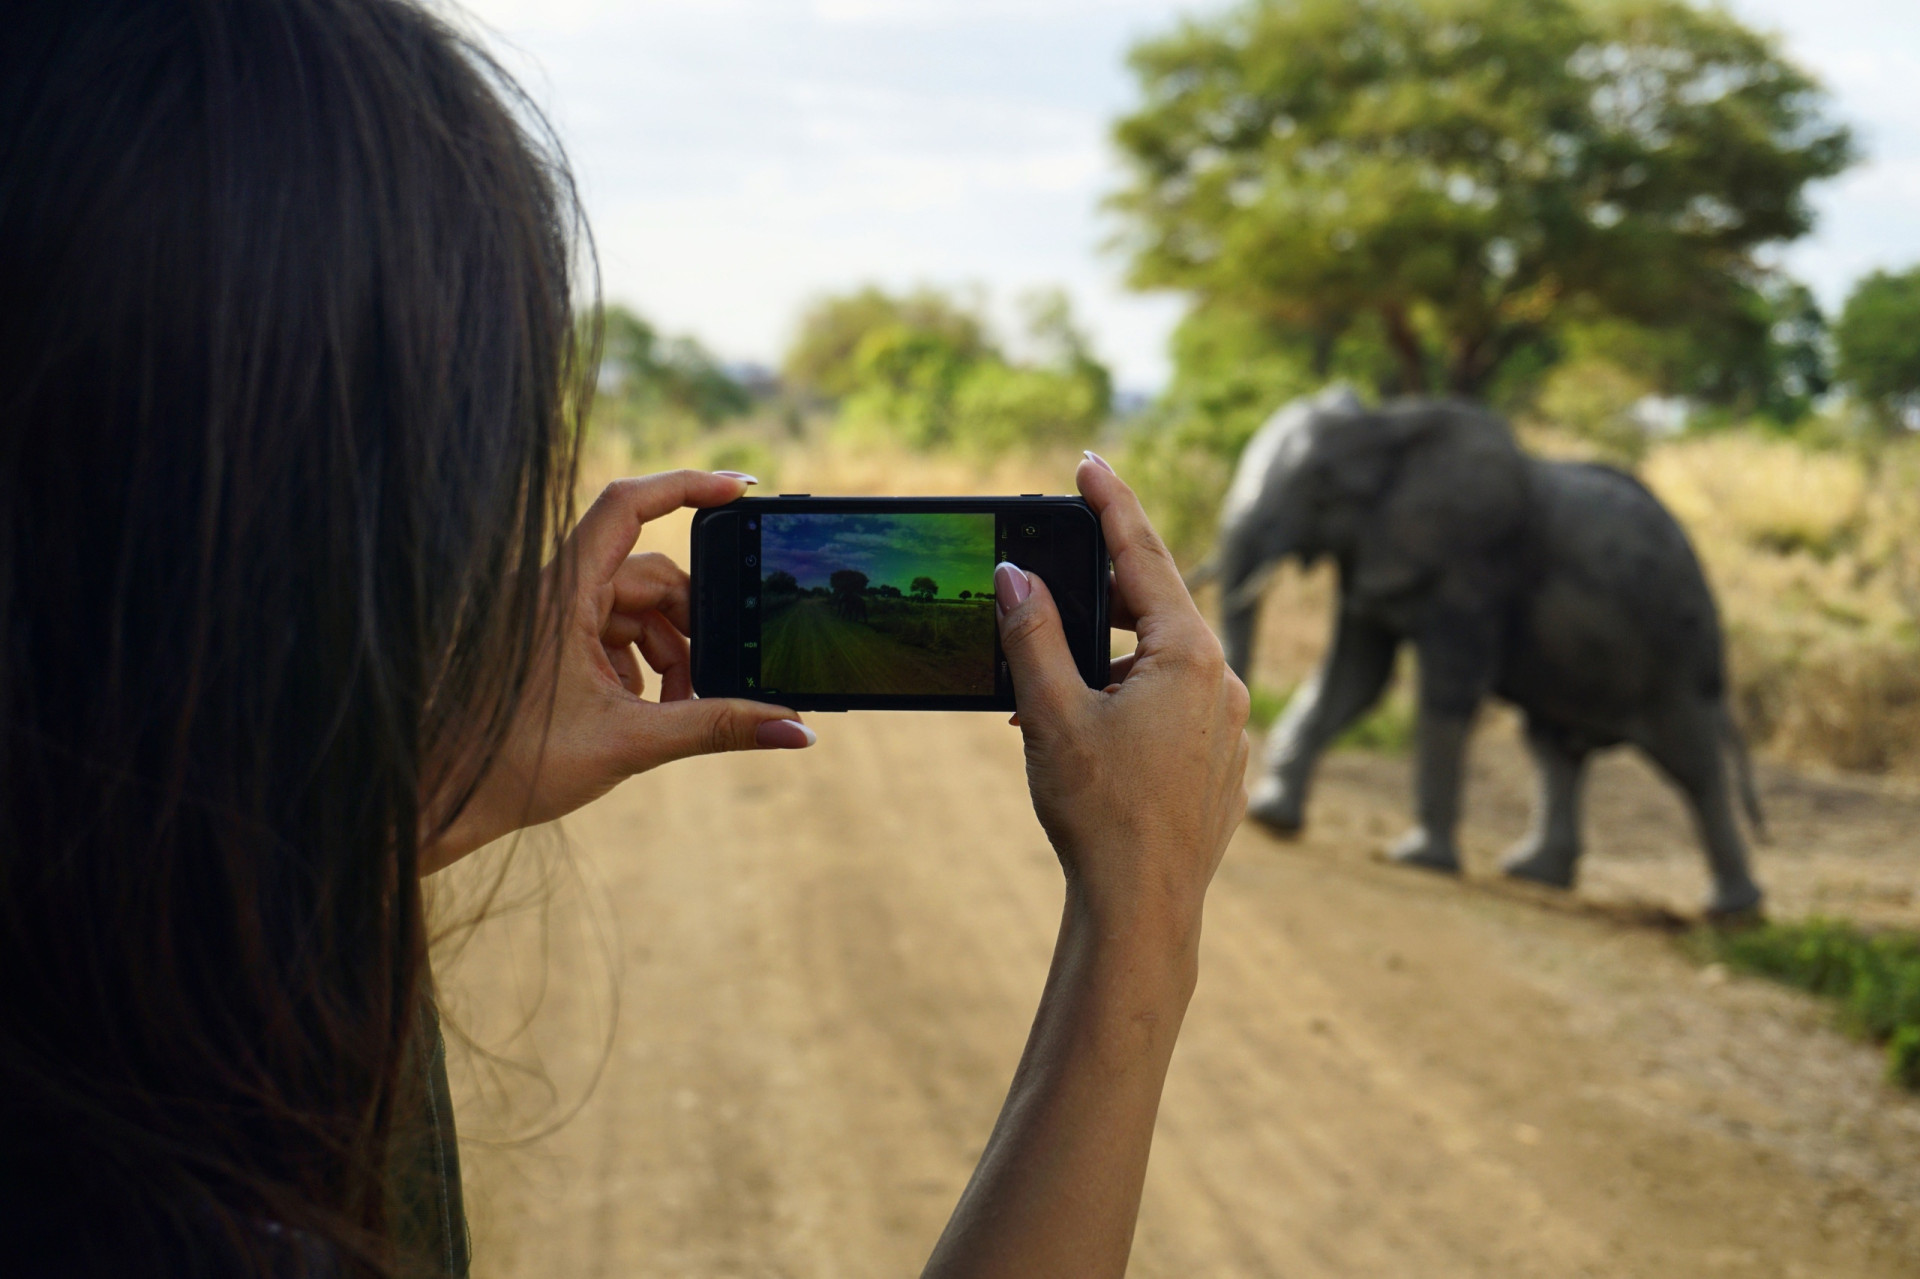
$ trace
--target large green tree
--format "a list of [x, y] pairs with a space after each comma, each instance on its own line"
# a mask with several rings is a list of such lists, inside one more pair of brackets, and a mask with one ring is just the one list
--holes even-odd
[[1860, 398], [1872, 405], [1889, 424], [1898, 422], [1920, 430], [1920, 270], [1920, 265], [1903, 273], [1876, 272], [1859, 282], [1849, 297], [1834, 330], [1838, 374]]
[[1847, 129], [1828, 120], [1820, 87], [1774, 45], [1723, 11], [1666, 0], [1249, 0], [1221, 16], [1193, 19], [1132, 52], [1143, 100], [1114, 130], [1132, 177], [1115, 196], [1136, 287], [1186, 291], [1201, 314], [1230, 316], [1240, 332], [1265, 331], [1325, 374], [1342, 340], [1359, 332], [1386, 355], [1381, 390], [1483, 395], [1505, 366], [1571, 320], [1609, 320], [1701, 334], [1707, 346], [1749, 330], [1766, 278], [1754, 252], [1810, 229], [1804, 186], [1844, 168], [1853, 153]]

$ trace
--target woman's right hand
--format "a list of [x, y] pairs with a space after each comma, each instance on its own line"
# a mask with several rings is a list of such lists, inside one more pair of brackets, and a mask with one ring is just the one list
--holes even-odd
[[1089, 690], [1072, 660], [1053, 599], [1044, 583], [1007, 564], [995, 570], [1002, 644], [1013, 676], [1033, 803], [1066, 872], [1068, 891], [1059, 939], [1031, 1034], [994, 1133], [925, 1271], [933, 1277], [1043, 1275], [1053, 1279], [1117, 1279], [1126, 1269], [1163, 1081], [1196, 977], [1202, 899], [1244, 808], [1248, 698], [1131, 491], [1091, 453], [1076, 476], [1080, 490], [1100, 516], [1114, 566], [1113, 621], [1137, 631], [1137, 652], [1113, 663], [1113, 685]]
[[1054, 601], [1044, 581], [1007, 564], [996, 569], [996, 593], [1003, 647], [1012, 674], [1033, 803], [1067, 875], [1070, 905], [1087, 912], [1102, 932], [1161, 938], [1191, 956], [1205, 892], [1245, 807], [1247, 689], [1225, 663], [1220, 643], [1201, 617], [1170, 554], [1155, 534], [1133, 491], [1091, 453], [1076, 473], [1078, 488], [1100, 517], [1113, 567], [1112, 618], [1137, 633], [1136, 653], [1114, 661], [1111, 686], [1089, 690], [1072, 660]]

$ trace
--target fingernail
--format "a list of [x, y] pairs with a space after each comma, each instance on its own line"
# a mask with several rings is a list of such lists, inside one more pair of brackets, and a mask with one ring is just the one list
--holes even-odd
[[757, 477], [741, 472], [726, 470], [720, 470], [713, 473], [719, 476], [739, 480], [748, 485], [755, 485], [759, 483]]
[[1085, 450], [1085, 455], [1088, 459], [1109, 472], [1111, 474], [1117, 474], [1112, 466], [1102, 457], [1091, 450]]
[[808, 747], [817, 742], [817, 735], [807, 726], [795, 720], [775, 720], [763, 722], [757, 726], [755, 737], [757, 747], [776, 749], [798, 749]]
[[1025, 602], [1032, 590], [1031, 581], [1025, 572], [1009, 562], [1001, 562], [995, 568], [995, 590], [997, 607], [1003, 615]]

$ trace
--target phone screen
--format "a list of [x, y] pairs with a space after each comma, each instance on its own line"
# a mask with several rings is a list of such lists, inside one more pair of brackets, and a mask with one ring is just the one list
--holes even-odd
[[742, 696], [778, 701], [799, 709], [1009, 709], [1014, 705], [1011, 674], [1000, 648], [994, 597], [994, 567], [1005, 560], [1044, 578], [1053, 594], [1075, 662], [1092, 686], [1104, 684], [1109, 665], [1106, 623], [1106, 557], [1097, 519], [1081, 500], [1065, 498], [817, 498], [798, 496], [745, 499], [695, 516], [693, 546], [695, 621], [692, 674], [701, 696]]
[[992, 696], [996, 686], [996, 632], [993, 576], [997, 561], [993, 513], [769, 513], [758, 519], [759, 546], [758, 689], [767, 698], [784, 694]]

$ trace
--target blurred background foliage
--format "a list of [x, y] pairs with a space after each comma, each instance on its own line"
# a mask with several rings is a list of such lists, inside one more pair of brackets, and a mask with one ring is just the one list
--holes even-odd
[[[1776, 42], [1720, 9], [1678, 0], [1243, 0], [1181, 21], [1133, 49], [1134, 102], [1112, 126], [1125, 177], [1107, 203], [1130, 284], [1182, 298], [1167, 387], [1151, 400], [1121, 395], [1060, 289], [1020, 297], [1001, 326], [983, 291], [863, 286], [819, 297], [802, 311], [779, 370], [722, 364], [691, 338], [667, 338], [631, 310], [607, 308], [595, 438], [637, 466], [676, 462], [752, 471], [773, 491], [792, 478], [813, 491], [908, 491], [913, 483], [1003, 491], [1060, 490], [1079, 448], [1099, 447], [1142, 494], [1169, 544], [1187, 561], [1205, 554], [1228, 475], [1247, 437], [1283, 403], [1340, 381], [1372, 401], [1408, 394], [1464, 396], [1505, 412], [1535, 451], [1607, 461], [1639, 472], [1688, 526], [1722, 598], [1740, 712], [1754, 738], [1782, 756], [1851, 769], [1920, 772], [1920, 265], [1870, 274], [1830, 318], [1805, 286], [1773, 267], [1774, 250], [1811, 229], [1805, 188], [1846, 169], [1857, 148], [1820, 87]], [[1296, 608], [1286, 624], [1319, 632], [1325, 617]], [[1267, 697], [1305, 674], [1276, 668]]]
[[870, 285], [855, 292], [819, 298], [802, 316], [783, 370], [790, 385], [800, 393], [837, 402], [837, 424], [847, 437], [889, 439], [917, 448], [951, 446], [983, 451], [1070, 444], [1096, 436], [1112, 408], [1112, 378], [1093, 354], [1062, 290], [1041, 290], [1021, 299], [1025, 359], [1014, 359], [992, 338], [982, 298], [962, 298], [927, 287], [898, 297]]
[[753, 407], [753, 397], [744, 380], [725, 368], [692, 337], [663, 338], [651, 323], [624, 306], [606, 306], [601, 315], [601, 360], [593, 422], [594, 430], [622, 435], [640, 454], [667, 452], [686, 444], [702, 432], [745, 414]]

